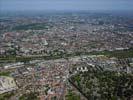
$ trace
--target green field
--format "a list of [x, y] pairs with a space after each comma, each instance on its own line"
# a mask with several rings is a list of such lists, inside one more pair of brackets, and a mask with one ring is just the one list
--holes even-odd
[[10, 74], [10, 72], [0, 72], [0, 76], [9, 76]]
[[21, 25], [13, 27], [12, 30], [27, 30], [31, 29], [32, 30], [37, 30], [48, 29], [53, 26], [43, 23], [34, 23], [36, 24], [32, 23], [34, 24]]

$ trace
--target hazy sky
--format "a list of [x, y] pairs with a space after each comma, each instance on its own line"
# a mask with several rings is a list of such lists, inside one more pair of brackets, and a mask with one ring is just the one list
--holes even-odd
[[0, 0], [0, 10], [4, 11], [8, 10], [9, 11], [14, 11], [19, 10], [17, 11], [33, 10], [133, 10], [133, 0]]

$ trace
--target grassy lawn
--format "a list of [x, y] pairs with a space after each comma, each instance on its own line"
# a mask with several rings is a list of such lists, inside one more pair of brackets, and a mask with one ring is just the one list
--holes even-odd
[[10, 72], [0, 72], [0, 76], [9, 76], [10, 74]]
[[51, 27], [53, 27], [44, 23], [37, 23], [33, 24], [35, 23], [31, 24], [23, 25], [16, 26], [11, 30], [28, 30], [29, 29], [34, 30], [38, 30], [47, 29]]

